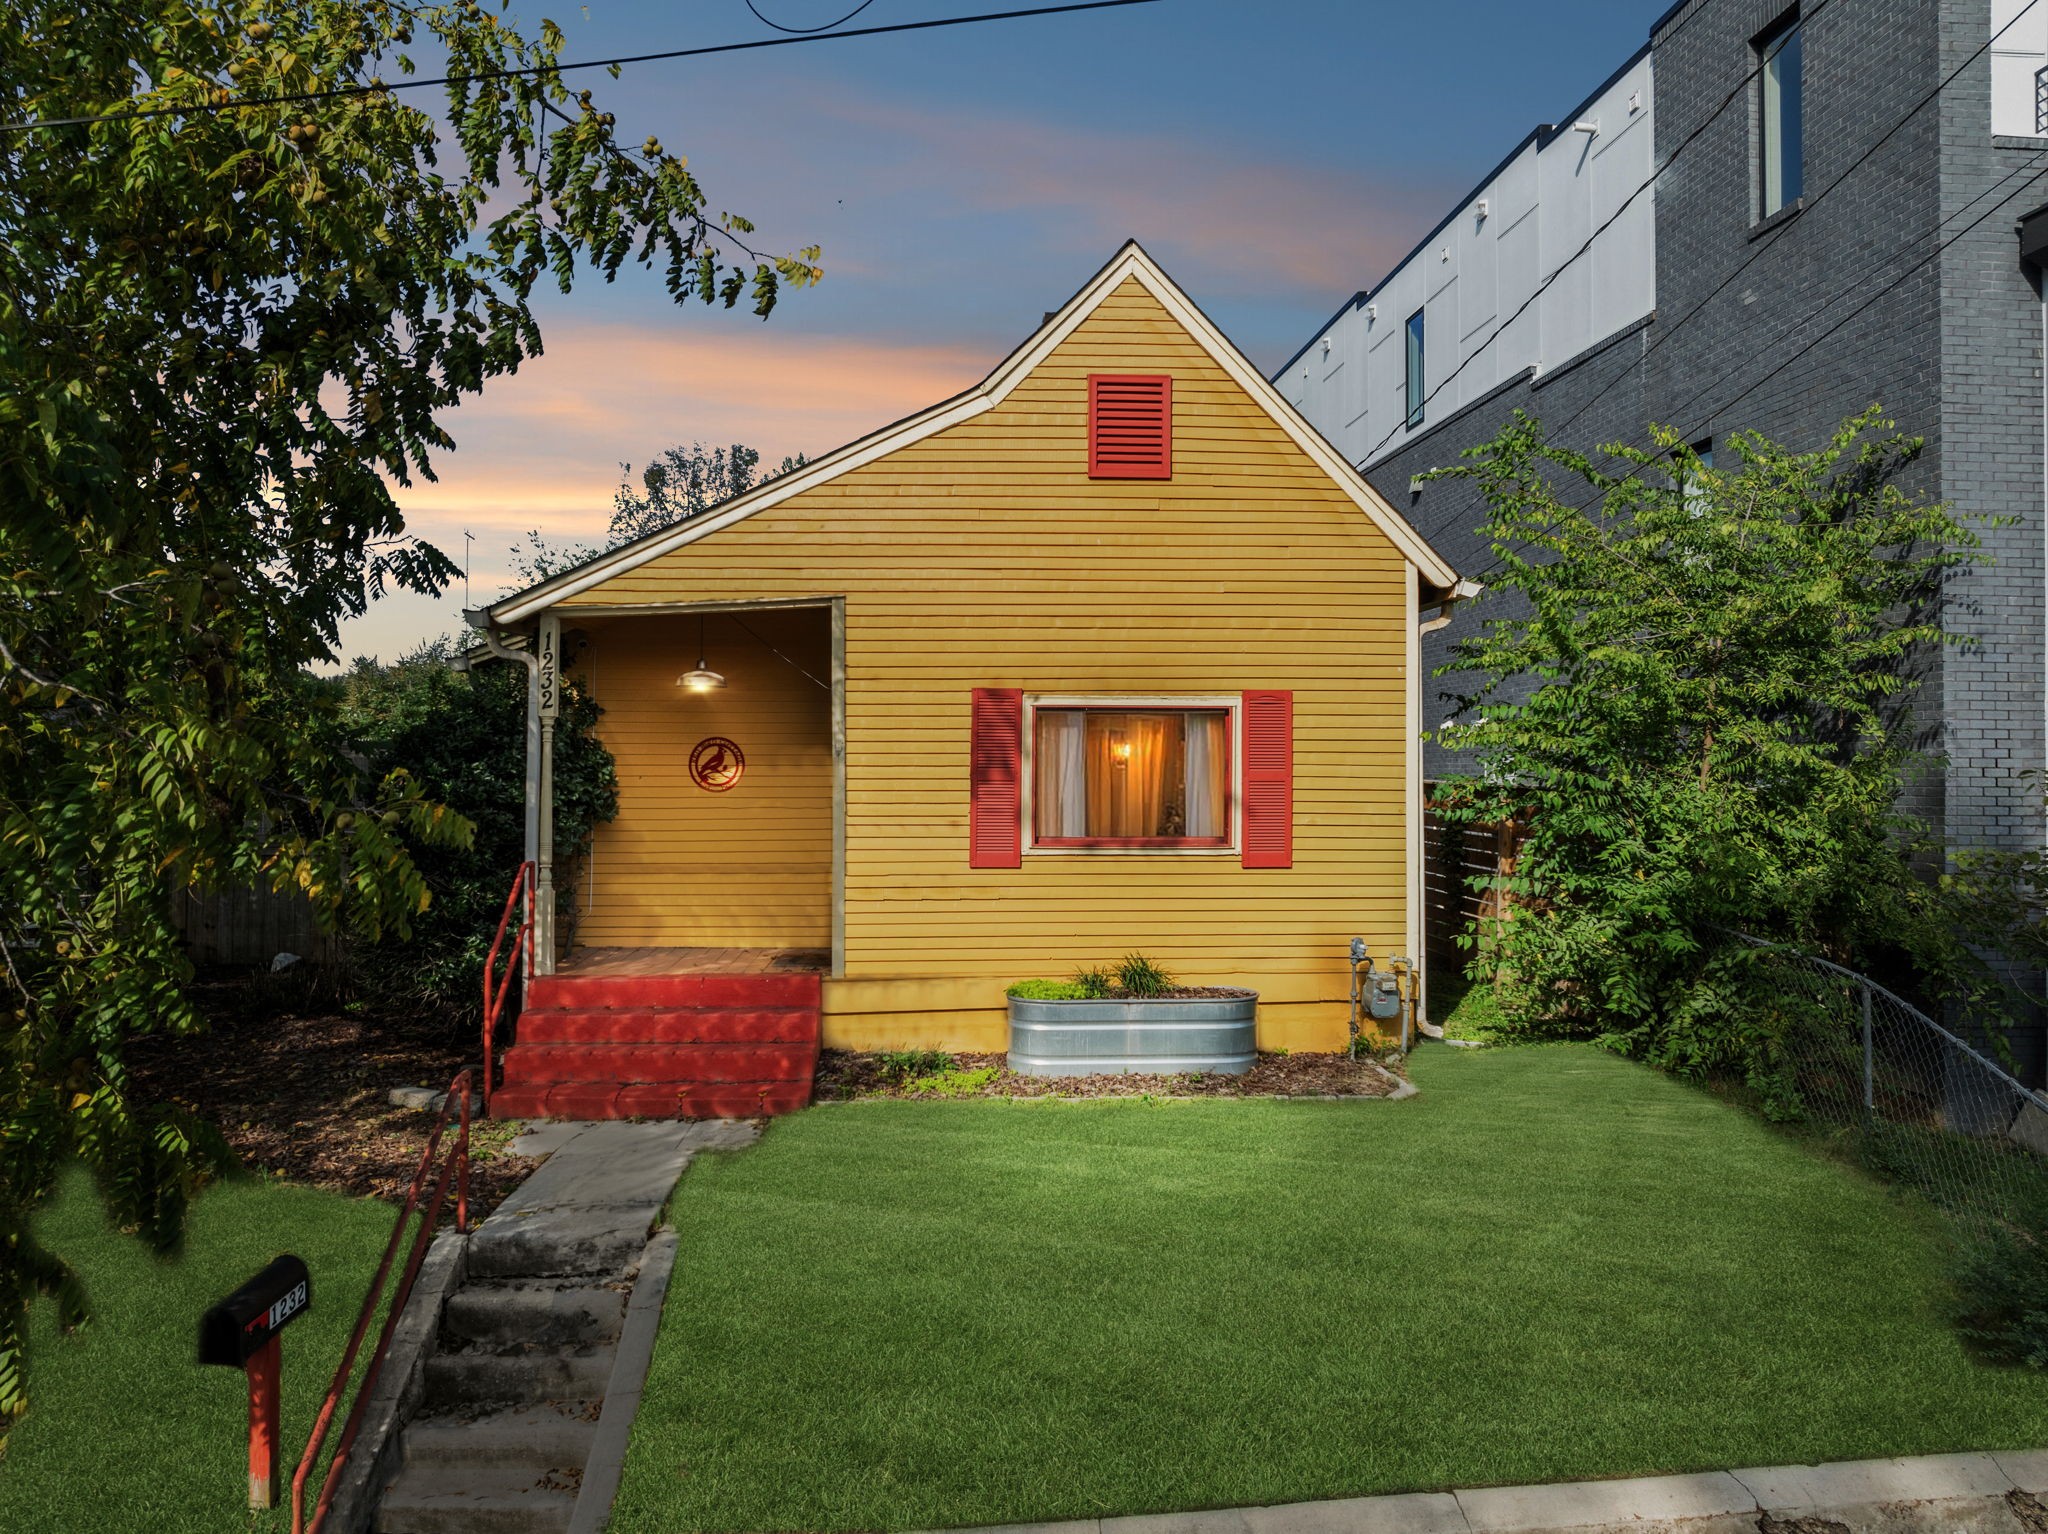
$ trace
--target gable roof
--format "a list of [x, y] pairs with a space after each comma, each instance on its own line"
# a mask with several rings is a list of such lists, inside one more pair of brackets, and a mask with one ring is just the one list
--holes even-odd
[[707, 511], [608, 551], [496, 603], [487, 610], [492, 623], [514, 624], [687, 544], [994, 407], [1128, 279], [1137, 281], [1330, 477], [1431, 585], [1448, 591], [1459, 582], [1455, 571], [1317, 430], [1302, 417], [1134, 240], [1129, 240], [1089, 282], [977, 385], [911, 416], [887, 426]]

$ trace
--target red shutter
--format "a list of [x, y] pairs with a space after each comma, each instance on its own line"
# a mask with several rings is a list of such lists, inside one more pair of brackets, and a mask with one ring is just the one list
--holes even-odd
[[1022, 693], [1020, 689], [978, 688], [973, 690], [970, 759], [970, 866], [977, 868], [1015, 868], [1021, 865], [1021, 793]]
[[1171, 479], [1172, 439], [1171, 378], [1165, 375], [1090, 375], [1088, 379], [1089, 415], [1089, 475], [1094, 478]]
[[1248, 868], [1287, 868], [1292, 864], [1292, 691], [1246, 691], [1242, 697], [1243, 743], [1242, 866]]

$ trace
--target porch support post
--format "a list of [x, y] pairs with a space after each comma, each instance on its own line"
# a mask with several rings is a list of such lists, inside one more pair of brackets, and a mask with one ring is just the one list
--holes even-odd
[[551, 610], [539, 617], [537, 638], [538, 664], [534, 670], [538, 722], [537, 779], [531, 809], [536, 814], [535, 833], [535, 967], [540, 975], [553, 974], [555, 966], [556, 904], [553, 865], [554, 796], [554, 737], [560, 710], [560, 620]]
[[541, 802], [540, 789], [542, 748], [540, 667], [536, 657], [524, 650], [515, 650], [506, 645], [492, 626], [486, 609], [465, 610], [464, 618], [481, 636], [487, 650], [496, 658], [520, 664], [526, 668], [528, 682], [525, 727], [524, 820], [523, 862], [536, 863], [539, 857]]

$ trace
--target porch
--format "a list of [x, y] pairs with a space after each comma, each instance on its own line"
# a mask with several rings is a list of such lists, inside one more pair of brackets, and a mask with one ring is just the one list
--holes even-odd
[[586, 978], [708, 975], [825, 974], [831, 969], [830, 949], [774, 947], [593, 947], [576, 947], [558, 961], [556, 975]]

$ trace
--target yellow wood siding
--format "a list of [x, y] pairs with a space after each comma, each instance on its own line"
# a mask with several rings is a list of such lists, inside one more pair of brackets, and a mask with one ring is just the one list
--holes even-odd
[[[1140, 284], [1127, 280], [996, 407], [607, 580], [562, 605], [565, 626], [584, 608], [842, 595], [845, 601], [846, 818], [844, 975], [827, 984], [828, 1043], [1001, 1048], [1004, 985], [1144, 951], [1190, 981], [1259, 986], [1265, 1042], [1330, 1047], [1343, 1039], [1347, 939], [1363, 934], [1381, 956], [1405, 948], [1407, 927], [1407, 565], [1387, 538]], [[1050, 693], [1213, 694], [1282, 687], [1295, 692], [1294, 866], [1246, 871], [1233, 857], [1028, 855], [1018, 870], [970, 869], [966, 828], [970, 690], [980, 685]], [[1173, 479], [1092, 482], [1086, 474], [1086, 376], [1093, 371], [1173, 375]], [[608, 737], [625, 740], [626, 722], [675, 712], [672, 660], [602, 677]], [[744, 869], [759, 833], [738, 819], [690, 825]], [[755, 699], [738, 678], [717, 703], [738, 739]], [[597, 905], [584, 937], [606, 931], [603, 844]], [[805, 906], [810, 925], [773, 941], [813, 941], [818, 912]], [[830, 783], [814, 774], [808, 790], [829, 813]], [[675, 930], [690, 922], [686, 887], [676, 891]], [[618, 616], [618, 632], [653, 620]]]
[[[564, 629], [584, 629], [588, 642], [573, 659], [577, 674], [605, 711], [598, 731], [615, 758], [619, 781], [619, 816], [598, 830], [582, 885], [583, 911], [576, 940], [590, 946], [828, 947], [831, 934], [833, 774], [829, 693], [801, 672], [830, 684], [829, 612], [810, 609], [708, 615], [704, 620], [705, 658], [729, 685], [708, 694], [686, 693], [675, 681], [698, 660], [698, 617], [660, 616], [608, 620], [564, 613]], [[736, 787], [715, 794], [695, 785], [687, 769], [691, 749], [707, 736], [725, 736], [741, 746], [747, 765]]]

